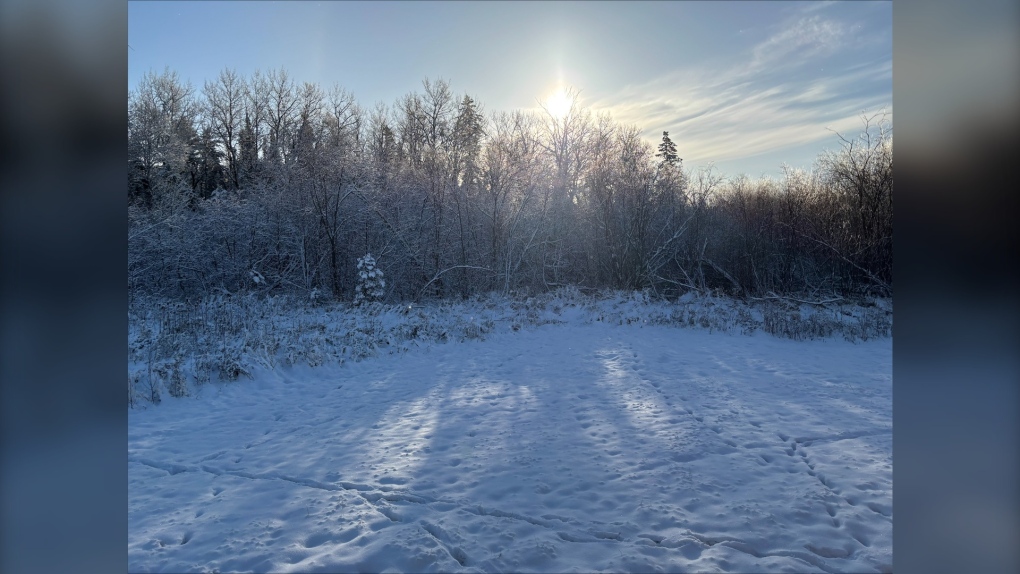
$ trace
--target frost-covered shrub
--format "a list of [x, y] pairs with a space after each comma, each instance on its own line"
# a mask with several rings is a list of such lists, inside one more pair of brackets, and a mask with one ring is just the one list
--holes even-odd
[[790, 297], [744, 300], [693, 293], [668, 301], [643, 293], [605, 292], [594, 295], [566, 289], [550, 294], [480, 297], [462, 302], [436, 301], [421, 305], [386, 305], [366, 299], [357, 306], [331, 301], [288, 300], [281, 297], [216, 295], [187, 305], [135, 298], [129, 305], [128, 353], [129, 377], [129, 404], [159, 403], [164, 390], [172, 396], [188, 396], [188, 384], [200, 385], [214, 379], [229, 381], [253, 374], [255, 366], [274, 370], [280, 361], [287, 365], [341, 364], [453, 341], [484, 340], [493, 332], [519, 332], [562, 321], [627, 325], [653, 325], [750, 335], [758, 330], [780, 337], [800, 340], [840, 336], [853, 343], [891, 335], [892, 301], [808, 305]]
[[[180, 359], [175, 359], [160, 364], [155, 367], [154, 371], [158, 379], [162, 381], [169, 394], [173, 397], [178, 398], [188, 396], [188, 390], [186, 380], [182, 372]], [[153, 402], [159, 402], [158, 400]]]
[[891, 323], [884, 310], [862, 308], [858, 306], [840, 307], [819, 306], [814, 308], [803, 307], [780, 301], [767, 301], [760, 305], [762, 317], [762, 330], [774, 336], [798, 340], [818, 339], [840, 335], [849, 342], [867, 341], [871, 338], [889, 336], [891, 332]]
[[283, 360], [286, 365], [291, 366], [302, 364], [315, 367], [325, 364], [328, 359], [335, 358], [329, 350], [335, 346], [334, 336], [333, 332], [327, 333], [326, 323], [316, 320], [309, 323], [299, 322], [294, 326], [285, 330], [282, 335], [283, 345]]
[[236, 344], [230, 344], [224, 343], [218, 351], [216, 358], [216, 362], [221, 380], [235, 381], [242, 375], [249, 375], [249, 371], [243, 366], [241, 354], [240, 350]]
[[848, 317], [842, 324], [843, 338], [850, 342], [866, 341], [872, 338], [891, 336], [892, 324], [890, 319], [891, 313], [882, 309], [878, 309], [873, 308], [856, 308], [852, 310], [844, 310], [843, 314]]
[[748, 335], [752, 334], [757, 330], [758, 326], [749, 309], [745, 306], [740, 306], [737, 310], [737, 323], [740, 327], [742, 334]]
[[762, 306], [762, 330], [774, 336], [798, 340], [804, 339], [802, 330], [798, 328], [801, 318], [799, 312], [784, 304], [771, 302], [765, 302]]
[[460, 341], [471, 340], [484, 340], [486, 335], [494, 330], [495, 324], [491, 318], [473, 317], [466, 318], [460, 317], [456, 327], [461, 334]]
[[161, 398], [160, 381], [151, 368], [150, 367], [148, 374], [148, 399], [153, 404], [157, 404], [161, 403]]
[[342, 352], [353, 360], [358, 361], [374, 356], [377, 350], [374, 340], [374, 332], [369, 328], [358, 328], [348, 331], [343, 337]]
[[357, 267], [358, 271], [358, 282], [355, 290], [356, 292], [354, 301], [355, 305], [360, 305], [364, 303], [371, 302], [380, 301], [384, 295], [385, 281], [383, 272], [376, 267], [376, 262], [370, 253], [358, 259]]
[[212, 353], [205, 352], [197, 354], [193, 363], [193, 372], [196, 383], [200, 385], [207, 383], [211, 380], [211, 374], [217, 370], [215, 360]]
[[270, 321], [261, 323], [250, 333], [247, 341], [245, 341], [245, 350], [256, 358], [262, 365], [271, 370], [275, 368], [277, 356], [280, 350], [281, 343], [273, 324]]

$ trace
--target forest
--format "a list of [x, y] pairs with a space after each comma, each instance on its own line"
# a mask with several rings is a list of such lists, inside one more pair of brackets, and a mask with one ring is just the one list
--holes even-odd
[[892, 131], [889, 113], [862, 114], [859, 134], [832, 134], [833, 149], [820, 155], [810, 171], [785, 168], [781, 179], [727, 176], [709, 168], [689, 169], [668, 131], [656, 146], [642, 138], [643, 126], [627, 126], [583, 105], [579, 91], [571, 90], [566, 111], [548, 109], [487, 112], [476, 98], [455, 92], [450, 81], [424, 79], [421, 88], [391, 103], [365, 107], [346, 88], [297, 81], [282, 69], [242, 76], [227, 68], [197, 89], [170, 69], [148, 73], [128, 95], [128, 293], [190, 302], [214, 295], [260, 293], [355, 301], [359, 259], [370, 253], [386, 279], [383, 299], [394, 301], [463, 298], [486, 293], [531, 294], [568, 286], [583, 290], [643, 290], [664, 298], [692, 291], [722, 293], [741, 298], [790, 298], [811, 303], [892, 294]]

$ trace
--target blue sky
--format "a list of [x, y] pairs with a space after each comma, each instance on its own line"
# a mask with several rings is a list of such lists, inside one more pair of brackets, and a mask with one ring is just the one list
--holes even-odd
[[297, 82], [310, 81], [327, 88], [337, 83], [350, 90], [367, 110], [420, 89], [423, 78], [449, 80], [455, 92], [471, 94], [488, 111], [533, 108], [562, 84], [580, 89], [584, 104], [610, 113], [620, 122], [639, 126], [649, 140], [657, 143], [668, 130], [687, 166], [696, 167], [713, 163], [722, 174], [779, 175], [781, 163], [808, 169], [821, 150], [838, 146], [832, 130], [852, 134], [861, 129], [861, 112], [892, 111], [892, 2], [366, 2], [128, 2], [128, 83], [132, 88], [145, 72], [169, 66], [198, 89], [228, 66], [246, 77], [256, 70], [284, 67]]

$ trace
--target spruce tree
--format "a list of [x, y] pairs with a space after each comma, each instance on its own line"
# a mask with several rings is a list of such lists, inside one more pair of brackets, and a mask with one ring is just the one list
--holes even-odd
[[385, 282], [382, 271], [376, 267], [375, 260], [370, 253], [358, 259], [357, 267], [359, 279], [356, 288], [356, 292], [354, 301], [355, 305], [359, 305], [363, 303], [379, 301], [383, 298], [384, 294]]
[[251, 120], [249, 115], [245, 113], [244, 125], [239, 134], [239, 178], [242, 187], [247, 187], [252, 183], [258, 162], [258, 144]]
[[663, 163], [674, 165], [678, 165], [682, 161], [678, 156], [676, 146], [673, 141], [669, 138], [667, 131], [664, 131], [662, 141], [659, 146], [656, 157], [661, 157]]

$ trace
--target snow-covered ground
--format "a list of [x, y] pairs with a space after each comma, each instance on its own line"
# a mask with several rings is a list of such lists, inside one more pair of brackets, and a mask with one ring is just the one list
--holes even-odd
[[559, 324], [495, 333], [483, 340], [434, 344], [342, 365], [278, 366], [232, 383], [207, 383], [187, 397], [129, 411], [129, 571], [301, 572], [562, 571], [796, 572], [891, 571], [892, 559], [892, 341], [888, 337], [853, 343], [835, 337], [797, 342], [759, 332], [749, 335], [636, 323], [624, 324], [581, 320], [580, 308], [566, 308]]

